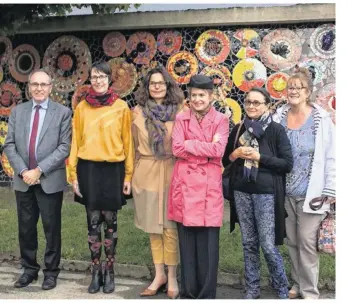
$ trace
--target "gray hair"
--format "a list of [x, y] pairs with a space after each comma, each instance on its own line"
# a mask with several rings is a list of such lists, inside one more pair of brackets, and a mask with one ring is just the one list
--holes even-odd
[[52, 83], [52, 78], [48, 72], [44, 68], [38, 69], [32, 71], [29, 75], [28, 80], [29, 83], [31, 79], [34, 74], [40, 72], [44, 73], [49, 77], [49, 81], [51, 85]]

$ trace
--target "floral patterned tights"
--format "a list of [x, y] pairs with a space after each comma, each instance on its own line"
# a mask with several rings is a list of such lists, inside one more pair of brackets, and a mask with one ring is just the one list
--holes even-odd
[[[88, 233], [88, 242], [91, 253], [92, 265], [99, 265], [100, 263], [102, 245], [103, 243], [106, 257], [106, 266], [109, 268], [113, 268], [113, 264], [115, 260], [115, 251], [117, 243], [118, 238], [117, 229], [117, 212], [97, 210], [86, 209], [87, 213]], [[102, 237], [101, 233], [102, 225], [104, 226], [104, 241], [102, 244]]]

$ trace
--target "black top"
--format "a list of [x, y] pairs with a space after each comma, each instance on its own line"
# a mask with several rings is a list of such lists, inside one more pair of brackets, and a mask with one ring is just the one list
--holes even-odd
[[[272, 172], [274, 170], [281, 172], [287, 172], [292, 163], [292, 158], [291, 147], [284, 128], [283, 126], [275, 122], [271, 122], [265, 131], [264, 136], [258, 140], [260, 157], [258, 172], [257, 178], [255, 182], [250, 182], [243, 177], [244, 159], [238, 158], [235, 162], [235, 178], [233, 186], [233, 189], [239, 191], [252, 194], [274, 194], [274, 188]], [[228, 142], [223, 159], [223, 166], [230, 164], [229, 155], [233, 152], [235, 139], [239, 125], [233, 128], [233, 130], [229, 136]], [[278, 141], [277, 149], [278, 159], [275, 155], [273, 150], [272, 152], [269, 145], [270, 138], [273, 130], [279, 133], [275, 141]], [[243, 134], [245, 130], [245, 126], [243, 124], [239, 136]], [[237, 141], [236, 149], [240, 146], [239, 142]]]
[[[234, 231], [235, 225], [238, 221], [234, 200], [234, 185], [239, 186], [243, 185], [243, 191], [249, 192], [248, 186], [256, 189], [262, 183], [267, 183], [271, 188], [270, 172], [272, 176], [272, 188], [275, 198], [275, 245], [282, 245], [285, 234], [285, 218], [287, 215], [284, 208], [285, 188], [285, 181], [286, 173], [290, 172], [293, 166], [293, 160], [290, 142], [283, 126], [275, 122], [271, 122], [266, 130], [263, 139], [259, 140], [260, 150], [260, 161], [259, 166], [262, 170], [261, 175], [259, 169], [256, 184], [244, 184], [243, 175], [243, 170], [244, 160], [240, 159], [235, 160], [230, 168], [230, 210], [230, 232]], [[238, 138], [235, 138], [239, 127], [238, 123], [233, 129], [229, 136], [228, 142], [225, 153], [222, 160], [224, 167], [231, 163], [228, 156], [234, 151], [234, 141], [239, 139], [245, 130], [244, 124], [242, 126]], [[238, 143], [235, 148], [239, 147]]]

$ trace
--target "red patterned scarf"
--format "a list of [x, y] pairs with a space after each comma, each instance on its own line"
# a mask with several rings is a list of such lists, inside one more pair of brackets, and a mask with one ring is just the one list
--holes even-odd
[[114, 92], [112, 88], [109, 88], [106, 93], [102, 94], [97, 93], [92, 87], [90, 87], [86, 96], [86, 100], [88, 104], [94, 107], [110, 106], [117, 100], [119, 96]]

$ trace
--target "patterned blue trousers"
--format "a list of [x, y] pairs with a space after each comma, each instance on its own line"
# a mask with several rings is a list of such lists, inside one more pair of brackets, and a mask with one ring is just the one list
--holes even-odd
[[277, 292], [279, 298], [287, 298], [288, 294], [288, 282], [285, 271], [283, 260], [278, 249], [275, 245], [275, 225], [274, 198], [274, 194], [251, 194], [235, 191], [234, 192], [237, 215], [239, 220], [241, 230], [244, 255], [246, 288], [247, 293], [255, 296], [260, 294], [260, 257], [259, 246], [261, 246], [271, 277], [271, 285]]

